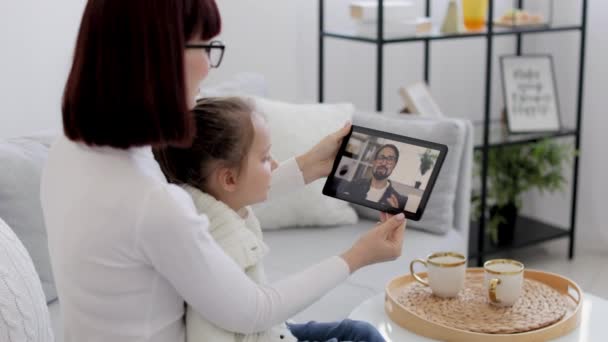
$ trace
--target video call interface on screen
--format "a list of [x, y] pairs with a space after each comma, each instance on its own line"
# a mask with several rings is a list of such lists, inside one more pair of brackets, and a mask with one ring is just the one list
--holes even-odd
[[338, 183], [336, 189], [336, 197], [359, 200], [364, 200], [393, 207], [403, 211], [415, 213], [418, 209], [425, 190], [428, 184], [441, 151], [430, 148], [406, 143], [355, 131], [351, 135], [334, 175], [334, 180]]

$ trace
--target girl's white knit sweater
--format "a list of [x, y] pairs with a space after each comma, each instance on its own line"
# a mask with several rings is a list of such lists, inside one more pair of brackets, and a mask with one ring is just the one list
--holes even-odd
[[[262, 260], [269, 250], [268, 246], [264, 243], [259, 222], [250, 207], [246, 207], [240, 215], [222, 202], [196, 188], [187, 185], [183, 188], [190, 194], [199, 213], [206, 215], [209, 220], [209, 231], [219, 245], [253, 281], [262, 284], [267, 282]], [[291, 333], [284, 322], [264, 332], [244, 335], [221, 329], [203, 318], [192, 308], [188, 307], [186, 317], [187, 342], [251, 342], [298, 341]]]

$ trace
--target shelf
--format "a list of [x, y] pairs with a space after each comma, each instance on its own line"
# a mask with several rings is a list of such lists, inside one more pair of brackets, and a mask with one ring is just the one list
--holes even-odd
[[[581, 0], [581, 14], [580, 23], [553, 23], [549, 25], [530, 27], [506, 27], [498, 26], [489, 21], [490, 25], [484, 31], [455, 34], [442, 34], [436, 22], [432, 32], [416, 35], [407, 28], [403, 29], [383, 23], [384, 33], [380, 40], [377, 30], [378, 25], [358, 26], [353, 22], [328, 28], [324, 1], [320, 0], [318, 17], [321, 30], [317, 37], [319, 41], [319, 73], [318, 77], [319, 91], [319, 101], [323, 102], [325, 95], [325, 38], [332, 38], [327, 43], [339, 40], [367, 43], [376, 48], [376, 57], [373, 61], [376, 76], [375, 89], [375, 108], [380, 113], [383, 109], [384, 88], [386, 69], [383, 45], [387, 44], [417, 42], [423, 49], [423, 74], [427, 84], [431, 76], [431, 42], [436, 41], [477, 38], [474, 43], [488, 44], [484, 56], [485, 63], [479, 66], [480, 72], [485, 72], [485, 92], [470, 95], [483, 102], [485, 106], [483, 118], [488, 118], [489, 130], [485, 131], [484, 123], [475, 124], [474, 145], [475, 151], [514, 145], [534, 143], [545, 139], [562, 138], [570, 140], [579, 137], [584, 90], [582, 81], [585, 70], [585, 60], [588, 8], [588, 0]], [[577, 106], [576, 113], [576, 126], [565, 127], [556, 132], [549, 132], [522, 134], [508, 134], [500, 122], [491, 122], [492, 107], [483, 101], [493, 93], [492, 70], [496, 51], [493, 42], [495, 36], [511, 37], [515, 38], [514, 55], [526, 54], [522, 40], [532, 34], [557, 33], [565, 33], [580, 34], [579, 47], [580, 55], [578, 59]], [[485, 242], [483, 251], [477, 252], [479, 228], [475, 223], [471, 225], [469, 249], [471, 254], [471, 261], [476, 257], [479, 264], [485, 255], [536, 244], [559, 238], [569, 238], [569, 259], [574, 257], [574, 240], [575, 224], [563, 229], [526, 217], [518, 218], [514, 244], [505, 248], [499, 248], [492, 245], [487, 236], [483, 236]], [[572, 198], [577, 198], [578, 186], [579, 163], [574, 161]], [[571, 221], [576, 223], [576, 200], [571, 202]], [[426, 16], [430, 16], [431, 0], [425, 0], [426, 8]], [[580, 150], [579, 142], [577, 138], [573, 145], [575, 149]], [[487, 133], [488, 141], [484, 146], [484, 133]], [[484, 171], [485, 178], [483, 182], [487, 181], [487, 176]]]
[[[577, 130], [573, 128], [563, 128], [556, 132], [529, 133], [523, 134], [506, 134], [506, 128], [499, 122], [490, 122], [489, 148], [521, 144], [536, 142], [547, 138], [570, 137], [576, 136]], [[476, 122], [474, 125], [474, 142], [476, 150], [481, 150], [483, 147], [483, 133], [484, 131], [482, 122]]]
[[[488, 37], [488, 32], [484, 30], [479, 32], [470, 32], [459, 34], [443, 34], [437, 31], [431, 33], [413, 36], [386, 35], [382, 42], [386, 44], [407, 42], [426, 41], [453, 39], [460, 39], [480, 37]], [[583, 28], [579, 25], [557, 25], [548, 27], [546, 26], [522, 28], [514, 28], [494, 27], [493, 36], [507, 35], [540, 33], [570, 31], [577, 31]], [[343, 32], [327, 31], [321, 33], [321, 36], [370, 43], [379, 43], [375, 33], [365, 34], [357, 33], [353, 30]]]
[[[514, 240], [511, 246], [503, 247], [497, 247], [491, 244], [488, 234], [486, 235], [484, 243], [484, 249], [480, 256], [493, 254], [540, 243], [560, 238], [568, 237], [570, 233], [568, 230], [560, 228], [554, 226], [537, 220], [522, 216], [518, 218], [516, 223]], [[478, 241], [479, 227], [477, 223], [471, 223], [469, 237], [469, 256], [471, 259], [479, 257], [478, 248]]]

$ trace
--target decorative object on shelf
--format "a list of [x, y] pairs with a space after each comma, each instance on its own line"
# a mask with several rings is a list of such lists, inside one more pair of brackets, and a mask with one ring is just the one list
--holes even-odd
[[561, 129], [555, 77], [552, 57], [548, 55], [529, 55], [527, 56], [504, 56], [500, 58], [505, 103], [507, 108], [507, 120], [509, 133], [553, 132]]
[[[508, 246], [513, 242], [515, 223], [518, 216], [518, 212], [522, 205], [521, 195], [525, 192], [534, 189], [538, 190], [542, 193], [547, 190], [552, 193], [563, 189], [566, 181], [563, 175], [563, 165], [570, 162], [575, 153], [571, 145], [566, 143], [562, 144], [547, 139], [533, 144], [506, 146], [488, 150], [487, 193], [488, 212], [483, 216], [488, 218], [487, 232], [492, 243], [498, 246]], [[472, 196], [473, 205], [472, 216], [473, 220], [479, 220], [481, 201], [479, 190], [475, 190]], [[475, 158], [475, 175], [480, 176], [482, 151], [476, 151]]]
[[[383, 1], [383, 7], [384, 11], [383, 13], [385, 22], [409, 20], [414, 20], [417, 16], [414, 4], [410, 1], [405, 1]], [[369, 0], [367, 1], [354, 1], [350, 3], [350, 14], [353, 19], [363, 22], [377, 22], [378, 6], [378, 0]]]
[[461, 18], [458, 6], [456, 0], [450, 0], [443, 23], [441, 28], [441, 32], [445, 34], [457, 34], [461, 32]]
[[[436, 159], [437, 161], [438, 154], [433, 152], [431, 149], [427, 149], [423, 154], [420, 154], [420, 168], [421, 180], [428, 171], [432, 168], [435, 163]], [[418, 189], [422, 183], [421, 181], [416, 181], [415, 184], [415, 188]]]
[[527, 11], [513, 8], [504, 13], [504, 14], [494, 21], [495, 26], [514, 27], [533, 27], [547, 25], [547, 21], [541, 14], [537, 14], [531, 13]]
[[507, 10], [498, 18], [494, 20], [494, 25], [502, 27], [513, 28], [524, 28], [528, 27], [532, 28], [543, 27], [549, 27], [552, 23], [553, 19], [554, 7], [553, 0], [537, 0], [533, 1], [529, 1], [525, 3], [525, 8], [512, 8]]
[[464, 25], [467, 30], [472, 31], [479, 31], [485, 28], [486, 22], [486, 18], [488, 10], [488, 0], [462, 0], [463, 13]]
[[406, 106], [410, 113], [418, 114], [422, 116], [437, 117], [444, 117], [439, 107], [431, 95], [427, 85], [423, 82], [419, 82], [409, 86], [400, 88], [399, 92]]

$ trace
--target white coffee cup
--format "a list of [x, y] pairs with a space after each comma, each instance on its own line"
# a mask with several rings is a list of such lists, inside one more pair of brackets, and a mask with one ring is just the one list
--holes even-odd
[[[426, 260], [420, 259], [413, 260], [410, 264], [410, 271], [415, 280], [424, 285], [430, 287], [434, 295], [445, 298], [456, 297], [460, 291], [464, 288], [467, 258], [462, 254], [454, 252], [438, 252], [428, 256]], [[414, 272], [414, 265], [421, 262], [427, 269], [427, 278], [427, 282]]]
[[484, 262], [484, 268], [485, 274], [484, 285], [488, 295], [488, 299], [491, 304], [499, 306], [512, 306], [518, 299], [522, 292], [524, 277], [524, 264], [518, 261], [507, 259], [495, 259]]

